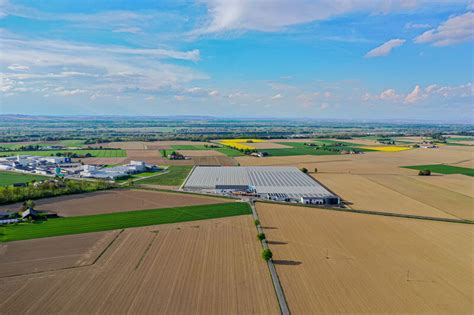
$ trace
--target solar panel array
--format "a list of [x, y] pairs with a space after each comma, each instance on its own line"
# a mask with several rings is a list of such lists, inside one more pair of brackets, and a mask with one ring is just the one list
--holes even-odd
[[189, 177], [184, 186], [185, 189], [204, 190], [213, 190], [218, 185], [227, 186], [244, 185], [255, 186], [257, 194], [287, 194], [290, 198], [309, 197], [335, 197], [330, 192], [309, 176], [301, 172], [297, 167], [258, 166], [252, 167], [207, 167], [197, 166]]

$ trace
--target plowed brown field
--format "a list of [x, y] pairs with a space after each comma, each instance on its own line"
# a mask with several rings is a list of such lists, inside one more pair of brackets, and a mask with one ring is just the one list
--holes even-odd
[[[214, 204], [227, 202], [227, 199], [193, 195], [142, 190], [111, 190], [84, 194], [47, 198], [35, 201], [37, 210], [46, 210], [58, 213], [61, 216], [76, 216], [129, 211], [175, 207], [205, 204]], [[0, 209], [9, 209], [14, 210], [20, 208], [21, 204], [19, 203], [13, 205], [1, 206]]]
[[316, 314], [365, 313], [380, 314], [384, 313], [471, 314], [474, 302], [474, 276], [472, 266], [474, 255], [472, 248], [473, 225], [460, 224], [339, 212], [303, 207], [257, 203], [257, 210], [273, 253], [277, 271], [290, 309], [293, 314]]
[[0, 244], [0, 278], [18, 275], [40, 273], [46, 271], [59, 270], [67, 268], [73, 268], [92, 264], [97, 258], [114, 239], [118, 235], [119, 231], [102, 232], [62, 236], [56, 237], [35, 239], [23, 241], [18, 241]]
[[255, 237], [255, 230], [251, 216], [239, 216], [230, 218], [157, 226], [124, 230], [93, 266], [7, 278], [0, 278], [0, 308], [2, 314], [48, 314], [55, 313], [72, 314], [190, 314], [280, 314], [267, 266], [260, 257], [261, 246]]

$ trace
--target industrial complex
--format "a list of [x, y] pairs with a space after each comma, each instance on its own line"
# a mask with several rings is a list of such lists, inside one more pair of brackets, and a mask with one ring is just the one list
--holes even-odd
[[255, 167], [229, 167], [223, 166], [219, 167], [201, 166], [196, 166], [185, 182], [182, 187], [184, 191], [189, 191], [230, 195], [248, 196], [252, 197], [277, 201], [292, 202], [307, 204], [330, 205], [340, 205], [340, 199], [312, 178], [295, 167], [253, 166]]
[[109, 180], [113, 180], [135, 174], [151, 171], [159, 170], [159, 166], [148, 164], [142, 161], [130, 161], [129, 164], [110, 167], [101, 167], [90, 165], [84, 165], [79, 162], [74, 162], [68, 157], [38, 156], [31, 156], [27, 155], [23, 156], [16, 156], [0, 157], [0, 170], [43, 175], [48, 176], [54, 176], [76, 178], [92, 178]]

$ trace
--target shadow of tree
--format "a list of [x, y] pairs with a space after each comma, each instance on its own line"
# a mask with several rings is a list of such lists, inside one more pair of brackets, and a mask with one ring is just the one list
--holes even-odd
[[287, 265], [292, 266], [297, 265], [301, 265], [302, 263], [301, 261], [287, 260], [273, 260], [273, 263], [277, 265]]
[[268, 244], [279, 245], [284, 245], [288, 244], [287, 242], [279, 241], [272, 241], [268, 240], [267, 242]]

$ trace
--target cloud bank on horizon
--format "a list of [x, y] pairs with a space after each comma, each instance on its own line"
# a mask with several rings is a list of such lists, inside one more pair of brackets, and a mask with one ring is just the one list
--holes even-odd
[[380, 1], [364, 0], [351, 1], [309, 0], [194, 0], [134, 1], [130, 0], [66, 2], [59, 0], [38, 3], [32, 0], [0, 0], [0, 114], [50, 114], [189, 115], [299, 117], [316, 118], [374, 118], [466, 120], [472, 122], [474, 94], [473, 74], [474, 6], [471, 1], [443, 1], [403, 0]]

